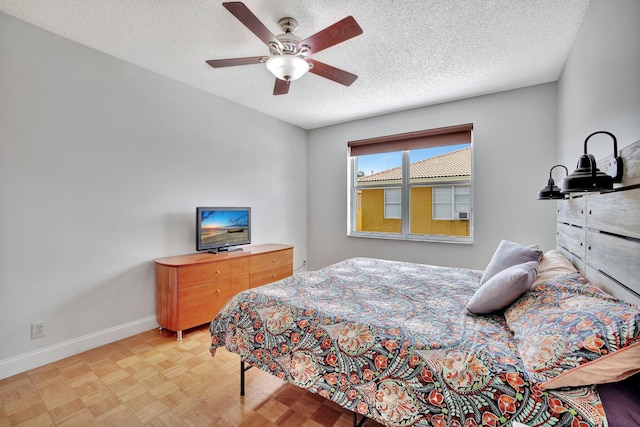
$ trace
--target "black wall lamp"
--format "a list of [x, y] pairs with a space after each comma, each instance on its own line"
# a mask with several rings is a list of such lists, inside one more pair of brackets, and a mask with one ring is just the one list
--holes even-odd
[[559, 167], [564, 168], [565, 172], [565, 176], [568, 175], [568, 169], [563, 165], [559, 164], [552, 167], [549, 172], [549, 178], [547, 186], [540, 190], [538, 194], [538, 200], [544, 200], [565, 199], [565, 194], [561, 193], [560, 188], [556, 186], [554, 180], [552, 176], [552, 172], [555, 168]]
[[[612, 133], [605, 131], [598, 131], [589, 135], [584, 142], [584, 154], [579, 158], [576, 170], [562, 180], [560, 187], [563, 194], [575, 192], [592, 192], [609, 191], [613, 190], [613, 183], [621, 183], [623, 174], [623, 165], [622, 158], [617, 156], [617, 139]], [[613, 156], [609, 163], [606, 175], [597, 168], [595, 157], [591, 154], [587, 154], [587, 143], [590, 138], [597, 134], [608, 134], [614, 141]]]

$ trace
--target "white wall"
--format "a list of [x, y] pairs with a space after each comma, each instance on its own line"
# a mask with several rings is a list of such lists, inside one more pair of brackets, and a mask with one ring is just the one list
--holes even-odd
[[[640, 0], [592, 0], [564, 70], [559, 81], [558, 112], [558, 159], [569, 168], [569, 172], [574, 170], [579, 156], [583, 153], [584, 139], [593, 132], [603, 130], [612, 132], [618, 140], [618, 149], [640, 140]], [[596, 135], [588, 141], [588, 150], [599, 159], [612, 154], [613, 146], [611, 138], [605, 135]]]
[[[555, 202], [537, 201], [537, 192], [546, 185], [550, 168], [556, 160], [556, 83], [542, 85], [412, 110], [309, 131], [308, 138], [308, 240], [309, 266], [312, 270], [352, 256], [368, 256], [440, 265], [484, 269], [500, 240], [507, 239], [526, 244], [538, 244], [544, 249], [555, 248]], [[473, 187], [474, 225], [474, 245], [399, 241], [347, 237], [347, 141], [460, 124], [474, 123], [473, 161], [474, 165]]]
[[[200, 205], [252, 206], [253, 243], [277, 242], [295, 245], [294, 266], [306, 259], [306, 132], [296, 127], [178, 83], [0, 14], [0, 236], [0, 378], [99, 343], [155, 327], [154, 258], [195, 252], [195, 206]], [[30, 340], [30, 323], [46, 320], [46, 338]]]

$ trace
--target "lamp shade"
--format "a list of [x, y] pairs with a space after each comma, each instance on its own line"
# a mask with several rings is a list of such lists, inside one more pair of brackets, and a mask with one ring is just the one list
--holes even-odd
[[600, 171], [596, 166], [596, 162], [594, 156], [590, 154], [583, 154], [579, 159], [577, 165], [576, 170], [561, 181], [561, 193], [582, 192], [609, 191], [613, 190], [613, 186], [614, 178]]
[[[577, 165], [576, 170], [564, 178], [561, 183], [561, 193], [565, 194], [575, 192], [599, 192], [612, 191], [614, 182], [621, 182], [622, 178], [623, 164], [621, 158], [617, 156], [617, 139], [612, 133], [604, 131], [598, 131], [591, 134], [585, 139], [584, 146], [584, 153], [579, 159]], [[607, 134], [613, 139], [614, 149], [613, 156], [606, 175], [597, 168], [595, 157], [587, 152], [587, 143], [590, 138], [597, 134]]]
[[539, 191], [538, 196], [538, 200], [545, 200], [564, 199], [565, 195], [561, 192], [560, 188], [555, 185], [555, 182], [552, 176], [552, 172], [555, 168], [560, 167], [564, 168], [566, 176], [568, 173], [568, 169], [563, 165], [555, 165], [550, 169], [549, 174], [549, 179], [547, 184], [544, 188]]
[[309, 71], [309, 63], [302, 58], [294, 55], [285, 53], [285, 54], [273, 56], [267, 60], [266, 65], [269, 71], [277, 78], [284, 81], [293, 81], [298, 79], [304, 75], [305, 73]]

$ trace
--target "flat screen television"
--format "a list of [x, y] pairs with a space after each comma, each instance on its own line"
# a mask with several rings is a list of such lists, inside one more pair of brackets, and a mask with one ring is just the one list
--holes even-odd
[[251, 207], [196, 207], [196, 251], [202, 251], [207, 250], [212, 253], [242, 249], [237, 246], [251, 244]]

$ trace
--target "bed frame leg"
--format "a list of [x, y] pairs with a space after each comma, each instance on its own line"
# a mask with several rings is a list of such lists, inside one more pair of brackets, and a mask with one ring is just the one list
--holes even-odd
[[240, 372], [240, 396], [244, 396], [245, 394], [245, 365], [244, 361], [241, 361]]
[[244, 396], [245, 394], [245, 372], [250, 369], [253, 365], [245, 366], [245, 362], [241, 360], [240, 369], [240, 396]]
[[358, 423], [357, 417], [357, 413], [354, 412], [353, 415], [353, 427], [362, 427], [367, 419], [367, 417], [363, 416], [362, 417], [360, 421]]

